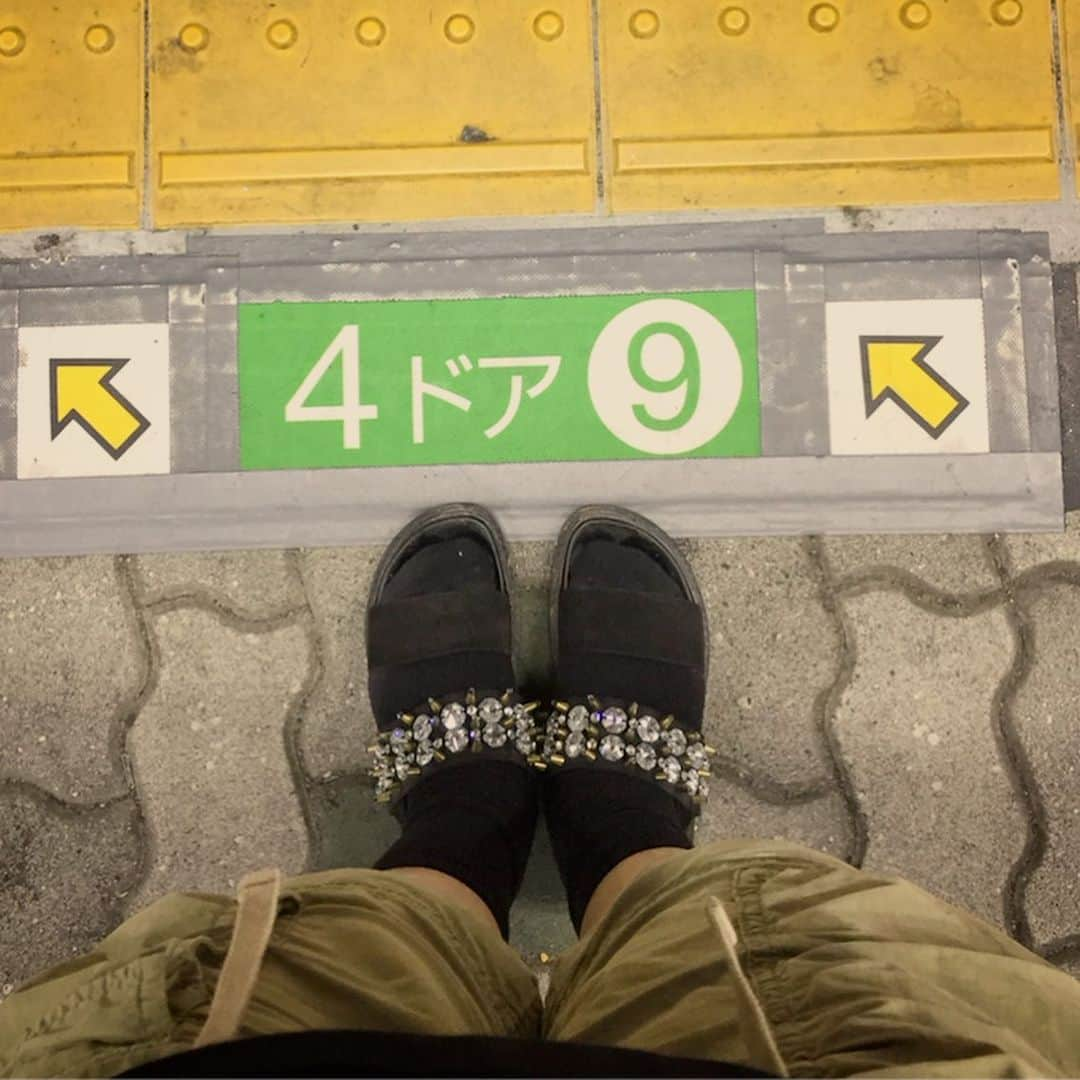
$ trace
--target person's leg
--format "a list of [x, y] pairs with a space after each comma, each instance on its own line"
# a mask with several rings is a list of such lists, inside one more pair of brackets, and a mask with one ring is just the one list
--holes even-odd
[[[526, 759], [533, 749], [531, 713], [508, 693], [494, 698], [496, 688], [513, 686], [505, 548], [494, 522], [482, 511], [454, 506], [419, 518], [389, 546], [373, 585], [368, 634], [371, 698], [380, 734], [374, 760], [379, 789], [404, 828], [374, 870], [336, 870], [288, 882], [251, 998], [242, 1014], [237, 1037], [334, 1026], [427, 1034], [529, 1035], [538, 1032], [541, 1006], [534, 978], [502, 938], [531, 844], [538, 800], [535, 776]], [[192, 1047], [204, 1026], [229, 946], [237, 907], [229, 898], [171, 896], [129, 920], [85, 960], [47, 973], [0, 1005], [0, 1075], [107, 1075]], [[487, 695], [468, 692], [470, 685], [489, 688]]]
[[[274, 929], [237, 1037], [311, 1029], [354, 1028], [423, 1034], [536, 1035], [542, 1009], [533, 977], [518, 955], [503, 941], [492, 918], [395, 872], [345, 869], [286, 880]], [[0, 1076], [112, 1076], [143, 1063], [191, 1049], [205, 1024], [231, 937], [237, 903], [225, 897], [175, 894], [162, 899], [123, 924], [88, 956], [47, 972], [0, 1004]]]
[[739, 1063], [769, 1071], [812, 1076], [1074, 1076], [1080, 1074], [1080, 982], [1052, 967], [995, 928], [904, 881], [860, 871], [826, 855], [781, 842], [732, 841], [678, 853], [643, 872], [622, 891], [582, 941], [557, 961], [546, 1005], [545, 1034], [551, 1038], [608, 1044]]

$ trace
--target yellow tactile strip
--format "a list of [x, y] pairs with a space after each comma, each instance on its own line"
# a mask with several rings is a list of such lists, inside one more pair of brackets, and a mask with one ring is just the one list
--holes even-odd
[[[1070, 114], [1069, 121], [1071, 125], [1073, 145], [1080, 166], [1080, 0], [1064, 0], [1060, 10], [1063, 21], [1063, 41], [1066, 54], [1065, 58]], [[1080, 193], [1080, 168], [1077, 168], [1077, 189]]]
[[134, 226], [139, 223], [143, 165], [143, 4], [138, 0], [64, 0], [61, 4], [35, 0], [0, 0], [0, 215], [0, 228], [15, 229], [62, 224], [92, 226]]
[[1049, 0], [747, 0], [702, 4], [671, 0], [606, 0], [600, 7], [607, 167], [614, 210], [729, 206], [941, 202], [1055, 198], [1059, 193]]
[[210, 223], [333, 220], [392, 220], [595, 210], [594, 88], [589, 0], [550, 0], [549, 6], [515, 0], [357, 4], [352, 0], [257, 0], [153, 0], [151, 36], [153, 218], [158, 226]]

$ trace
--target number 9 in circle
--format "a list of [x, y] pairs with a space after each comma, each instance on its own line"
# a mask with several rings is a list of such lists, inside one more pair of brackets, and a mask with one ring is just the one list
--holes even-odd
[[686, 454], [705, 445], [722, 432], [736, 411], [743, 390], [743, 368], [736, 344], [724, 325], [706, 310], [682, 299], [651, 299], [634, 304], [614, 317], [598, 335], [589, 358], [588, 384], [591, 401], [601, 421], [617, 439], [637, 450], [656, 455]]

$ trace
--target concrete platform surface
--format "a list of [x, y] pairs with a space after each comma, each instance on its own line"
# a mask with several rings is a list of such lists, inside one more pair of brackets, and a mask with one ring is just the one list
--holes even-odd
[[[362, 615], [377, 549], [320, 549], [201, 555], [0, 561], [0, 996], [45, 967], [86, 949], [129, 914], [169, 890], [230, 891], [244, 871], [273, 862], [289, 872], [371, 862], [395, 832], [388, 815], [373, 805], [364, 771], [373, 725], [367, 698]], [[1063, 536], [686, 540], [709, 606], [713, 655], [707, 726], [718, 753], [714, 791], [698, 837], [782, 836], [830, 851], [856, 864], [901, 874], [990, 920], [1074, 974], [1080, 975], [1080, 722], [1080, 515]], [[514, 941], [536, 969], [571, 940], [549, 852], [541, 836], [514, 922]], [[534, 682], [546, 668], [546, 543], [514, 545], [516, 628], [523, 677]]]

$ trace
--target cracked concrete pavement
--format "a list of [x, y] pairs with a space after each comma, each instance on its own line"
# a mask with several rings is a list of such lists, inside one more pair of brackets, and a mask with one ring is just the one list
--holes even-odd
[[[85, 950], [133, 911], [170, 889], [229, 892], [244, 871], [273, 862], [288, 872], [370, 863], [395, 833], [393, 822], [371, 799], [365, 772], [373, 727], [364, 672], [364, 607], [377, 549], [0, 561], [0, 904], [0, 996], [44, 968]], [[687, 540], [684, 547], [702, 581], [713, 633], [707, 731], [718, 751], [712, 795], [698, 839], [742, 836], [788, 837], [880, 871], [897, 872], [990, 920], [1072, 973], [1080, 976], [1080, 724], [1080, 516], [1063, 537], [883, 537]], [[549, 850], [541, 835], [513, 923], [513, 940], [532, 963], [570, 942]], [[532, 542], [513, 546], [519, 676], [534, 683], [547, 666], [545, 574], [550, 545]]]

